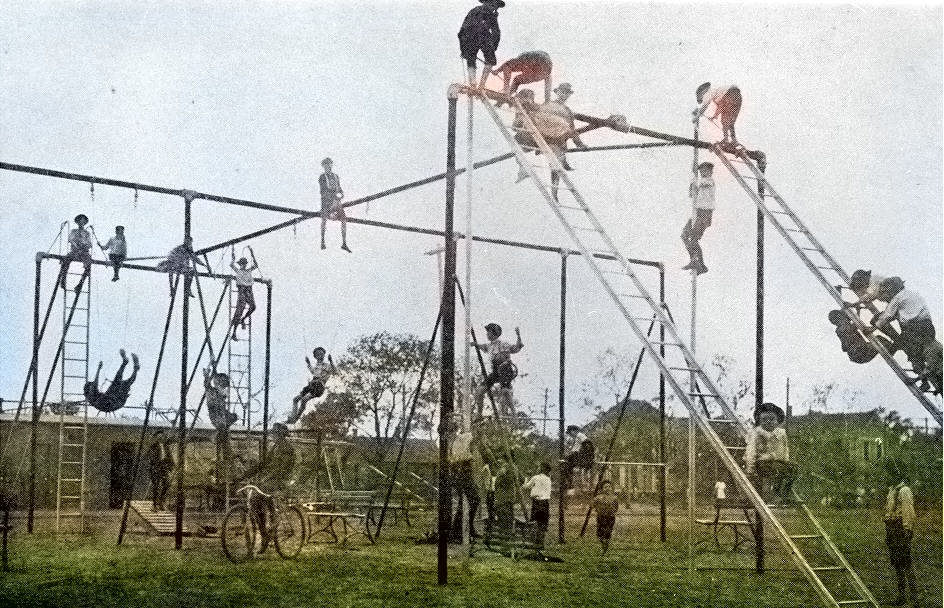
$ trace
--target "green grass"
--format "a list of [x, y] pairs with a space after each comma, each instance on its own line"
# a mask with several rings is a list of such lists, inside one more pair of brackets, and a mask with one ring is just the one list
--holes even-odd
[[[19, 523], [11, 540], [11, 572], [0, 575], [0, 607], [57, 606], [68, 608], [111, 606], [174, 607], [262, 606], [271, 607], [326, 606], [350, 607], [403, 606], [574, 608], [578, 606], [754, 606], [803, 607], [819, 605], [810, 587], [774, 541], [768, 543], [767, 574], [753, 573], [753, 555], [745, 550], [735, 553], [698, 552], [696, 564], [714, 569], [697, 571], [690, 577], [687, 568], [686, 522], [681, 514], [670, 518], [669, 543], [659, 543], [656, 517], [633, 514], [617, 523], [617, 539], [607, 556], [603, 556], [590, 528], [588, 536], [557, 547], [552, 531], [549, 552], [564, 559], [563, 564], [516, 560], [486, 552], [467, 559], [456, 548], [450, 556], [448, 586], [436, 585], [436, 547], [412, 542], [428, 526], [392, 527], [375, 546], [357, 544], [349, 550], [328, 544], [307, 545], [297, 560], [283, 561], [272, 550], [248, 563], [233, 565], [223, 557], [218, 539], [185, 539], [183, 551], [173, 551], [173, 539], [131, 536], [123, 547], [115, 547], [115, 533], [109, 528], [97, 536], [55, 538], [47, 534], [25, 535]], [[828, 511], [822, 519], [867, 585], [881, 601], [894, 595], [894, 576], [888, 564], [879, 512], [865, 511]], [[914, 556], [924, 606], [941, 606], [941, 512], [924, 513], [914, 545]], [[580, 522], [569, 522], [576, 531]]]

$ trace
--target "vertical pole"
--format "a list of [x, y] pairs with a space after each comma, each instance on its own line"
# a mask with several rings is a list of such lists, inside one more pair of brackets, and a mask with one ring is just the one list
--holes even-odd
[[27, 532], [32, 534], [34, 527], [37, 435], [40, 415], [42, 407], [38, 402], [38, 368], [39, 346], [39, 315], [41, 284], [41, 269], [42, 255], [37, 253], [35, 263], [34, 307], [33, 316], [33, 349], [31, 363], [32, 385], [32, 399], [33, 405], [32, 409], [30, 443], [29, 505], [28, 509]]
[[569, 253], [563, 249], [561, 252], [559, 326], [559, 358], [558, 417], [559, 421], [558, 428], [558, 486], [559, 490], [558, 513], [558, 542], [562, 544], [566, 542], [564, 533], [565, 523], [565, 514], [566, 492], [564, 481], [564, 455], [565, 417], [564, 411], [565, 397], [566, 333], [567, 258]]
[[[666, 501], [667, 479], [666, 450], [666, 430], [665, 426], [666, 416], [666, 395], [665, 376], [660, 373], [659, 392], [659, 461], [663, 464], [660, 468], [659, 488], [660, 496], [660, 540], [666, 543]], [[665, 268], [660, 264], [659, 273], [660, 305], [665, 306]], [[660, 355], [663, 359], [665, 355], [665, 325], [660, 323]]]
[[[472, 331], [472, 290], [471, 286], [472, 270], [472, 243], [473, 239], [472, 218], [474, 156], [474, 120], [473, 122], [475, 95], [468, 94], [466, 168], [465, 176], [466, 190], [466, 202], [464, 251], [465, 263], [464, 311], [463, 356], [463, 396], [460, 413], [462, 431], [469, 432], [473, 405], [471, 384], [472, 366], [472, 353], [469, 341]], [[462, 520], [462, 543], [464, 548], [469, 548], [471, 523], [471, 504], [460, 497], [458, 507]]]
[[[755, 407], [761, 405], [764, 401], [764, 273], [765, 251], [765, 219], [762, 211], [758, 207], [756, 221], [757, 230], [756, 243], [757, 252], [756, 281], [756, 322], [755, 387]], [[756, 570], [759, 574], [764, 572], [764, 544], [762, 519], [758, 514], [756, 518], [758, 522], [755, 541], [756, 551]], [[758, 160], [758, 165], [761, 172], [766, 171], [766, 159], [762, 155]], [[759, 196], [764, 197], [764, 181], [758, 181], [757, 187]]]
[[[175, 536], [175, 549], [181, 549], [183, 538], [183, 517], [185, 502], [183, 481], [185, 465], [186, 427], [188, 371], [189, 296], [191, 291], [192, 275], [186, 272], [183, 276], [184, 281], [182, 298], [181, 343], [181, 375], [178, 425], [176, 475]], [[184, 215], [184, 241], [190, 240], [191, 232], [191, 209], [193, 198], [192, 192], [185, 191], [183, 195], [185, 204]]]
[[263, 410], [262, 443], [262, 453], [260, 457], [265, 453], [267, 446], [267, 435], [269, 416], [270, 381], [271, 361], [271, 332], [272, 310], [272, 293], [273, 285], [271, 279], [266, 282], [267, 297], [266, 314], [266, 323], [264, 365]]
[[[688, 445], [687, 505], [688, 511], [688, 571], [690, 578], [694, 573], [694, 531], [693, 527], [695, 503], [695, 430], [694, 426], [695, 406], [693, 402], [689, 412], [687, 429]], [[691, 271], [691, 308], [690, 331], [690, 349], [694, 358], [696, 351], [697, 292], [697, 271], [693, 267]], [[693, 178], [698, 176], [698, 147], [693, 147], [693, 162], [692, 166]], [[696, 393], [696, 377], [695, 372], [691, 372], [689, 378], [689, 393]], [[695, 199], [693, 192], [690, 224], [694, 226], [696, 219]], [[698, 141], [699, 119], [697, 115], [694, 119], [694, 132], [693, 139]]]
[[441, 350], [442, 355], [440, 387], [439, 462], [437, 583], [444, 586], [447, 582], [448, 550], [448, 538], [451, 521], [451, 487], [448, 470], [449, 438], [449, 427], [454, 407], [455, 342], [455, 301], [456, 245], [453, 231], [454, 213], [455, 179], [456, 114], [458, 91], [451, 86], [448, 99], [447, 156], [444, 239], [445, 252], [443, 289], [441, 302], [443, 319]]

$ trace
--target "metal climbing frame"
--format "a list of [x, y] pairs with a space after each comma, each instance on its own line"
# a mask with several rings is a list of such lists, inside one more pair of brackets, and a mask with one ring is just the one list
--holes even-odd
[[[514, 153], [517, 160], [583, 255], [590, 268], [649, 355], [659, 367], [671, 389], [696, 423], [730, 473], [739, 488], [763, 520], [773, 531], [823, 603], [832, 607], [866, 605], [878, 608], [878, 603], [823, 531], [811, 513], [802, 505], [802, 510], [817, 528], [815, 534], [789, 532], [749, 479], [732, 453], [733, 446], [727, 447], [712, 424], [717, 423], [733, 423], [741, 439], [747, 435], [747, 428], [736, 416], [679, 334], [674, 323], [659, 303], [651, 296], [567, 175], [559, 159], [553, 152], [528, 113], [517, 99], [488, 92], [489, 96], [510, 104], [518, 118], [517, 125], [505, 123], [494, 106], [477, 91], [463, 88], [463, 92], [479, 99]], [[836, 550], [833, 563], [812, 566], [797, 543], [814, 536]], [[560, 186], [539, 175], [528, 157], [529, 152], [542, 153], [552, 174], [558, 178]], [[664, 339], [650, 340], [640, 324], [654, 320], [666, 330]], [[569, 192], [573, 201], [561, 202], [558, 191]], [[843, 582], [825, 576], [837, 572], [846, 576]], [[838, 599], [840, 591], [852, 590], [854, 597]], [[594, 257], [598, 253], [606, 254], [612, 261]], [[686, 390], [690, 377], [692, 389]]]
[[[882, 357], [915, 397], [941, 426], [942, 412], [929, 397], [918, 388], [892, 353], [872, 334], [866, 331], [867, 327], [853, 309], [846, 307], [840, 291], [834, 282], [836, 277], [848, 288], [850, 277], [776, 191], [759, 168], [740, 147], [728, 152], [716, 144], [711, 149], [756, 204], [758, 208], [787, 242], [804, 264]], [[756, 182], [759, 186], [756, 192], [749, 181]], [[878, 311], [870, 303], [871, 310], [875, 315]], [[742, 173], [736, 165], [743, 166], [746, 173]], [[834, 279], [827, 278], [826, 273], [831, 273]]]
[[[230, 380], [227, 404], [227, 410], [240, 413], [243, 427], [250, 428], [251, 401], [252, 395], [252, 316], [245, 323], [245, 328], [230, 326], [230, 331], [241, 332], [238, 340], [227, 340], [227, 370]], [[235, 281], [230, 281], [228, 291], [228, 298], [229, 318], [231, 325], [235, 314], [238, 292], [238, 287]]]

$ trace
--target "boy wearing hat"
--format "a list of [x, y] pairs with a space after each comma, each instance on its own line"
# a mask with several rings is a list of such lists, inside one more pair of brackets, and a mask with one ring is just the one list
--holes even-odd
[[728, 85], [712, 88], [710, 82], [705, 82], [696, 89], [696, 100], [699, 106], [694, 113], [694, 121], [697, 121], [711, 103], [715, 104], [715, 113], [710, 117], [711, 121], [720, 116], [720, 120], [723, 133], [723, 142], [730, 145], [737, 145], [734, 126], [742, 104], [742, 95], [737, 85]]
[[[520, 85], [534, 83], [544, 80], [546, 89], [551, 85], [549, 79], [552, 69], [552, 62], [549, 54], [543, 51], [527, 51], [507, 61], [490, 73], [496, 75], [501, 74], [504, 82], [503, 91], [505, 95], [514, 95], [518, 89]], [[548, 93], [545, 99], [549, 97]]]
[[856, 307], [866, 305], [879, 297], [879, 286], [886, 277], [873, 274], [870, 270], [858, 269], [850, 276], [849, 287], [858, 298], [855, 302], [847, 303], [846, 306], [851, 307]]
[[694, 211], [694, 217], [689, 217], [681, 235], [684, 244], [690, 256], [690, 262], [682, 268], [686, 270], [693, 270], [699, 275], [704, 273], [708, 270], [703, 261], [703, 253], [699, 242], [708, 226], [711, 225], [713, 211], [715, 204], [715, 184], [712, 177], [713, 169], [713, 163], [706, 161], [698, 164], [698, 174], [690, 184], [689, 194], [693, 201]]
[[232, 332], [231, 339], [237, 341], [236, 330], [238, 325], [246, 329], [246, 323], [256, 308], [253, 291], [253, 279], [252, 272], [257, 269], [258, 265], [251, 247], [249, 249], [252, 265], [248, 267], [248, 260], [242, 256], [238, 261], [234, 261], [234, 251], [231, 256], [231, 268], [234, 272], [237, 289], [237, 298], [236, 309], [232, 321]]
[[114, 271], [112, 281], [119, 281], [119, 270], [127, 255], [127, 247], [124, 232], [124, 227], [120, 225], [115, 227], [115, 235], [109, 239], [104, 246], [99, 242], [98, 245], [104, 251], [109, 251], [108, 257], [112, 263]]
[[886, 542], [891, 563], [896, 573], [898, 596], [891, 605], [901, 605], [907, 602], [906, 591], [910, 593], [912, 603], [916, 603], [917, 587], [911, 556], [911, 544], [916, 516], [914, 506], [914, 497], [908, 484], [909, 480], [900, 463], [893, 459], [886, 462], [886, 469], [891, 482], [887, 496], [884, 517], [886, 532]]
[[342, 241], [341, 249], [351, 253], [346, 242], [346, 215], [341, 202], [343, 195], [338, 175], [332, 171], [333, 162], [331, 158], [324, 158], [321, 163], [324, 171], [319, 177], [319, 183], [321, 199], [321, 250], [326, 249], [325, 236], [327, 220], [332, 219], [340, 220]]
[[904, 284], [900, 277], [890, 277], [880, 282], [878, 299], [887, 302], [886, 308], [872, 320], [873, 327], [868, 328], [869, 333], [887, 328], [892, 320], [898, 320], [901, 332], [890, 348], [894, 351], [903, 350], [911, 363], [913, 371], [921, 381], [921, 390], [927, 391], [930, 387], [925, 376], [925, 351], [935, 340], [935, 330], [926, 301], [916, 292], [904, 288]]
[[480, 5], [470, 10], [465, 17], [458, 33], [461, 57], [466, 61], [469, 85], [475, 87], [475, 73], [478, 51], [481, 50], [484, 58], [484, 64], [478, 87], [484, 89], [488, 77], [497, 62], [495, 54], [500, 41], [500, 32], [497, 15], [498, 9], [505, 6], [504, 0], [479, 0]]
[[497, 323], [489, 323], [485, 327], [488, 342], [484, 344], [479, 344], [473, 341], [471, 346], [487, 353], [491, 361], [492, 371], [485, 376], [481, 385], [477, 387], [475, 397], [478, 414], [482, 416], [483, 402], [485, 393], [497, 383], [501, 389], [498, 405], [504, 401], [505, 409], [504, 414], [511, 414], [511, 383], [517, 375], [517, 370], [511, 360], [510, 355], [518, 352], [523, 348], [519, 327], [515, 328], [517, 339], [514, 345], [499, 339], [502, 333], [502, 329]]
[[[88, 223], [87, 215], [79, 214], [73, 219], [77, 227], [70, 231], [68, 241], [70, 249], [66, 257], [62, 260], [59, 278], [62, 288], [66, 290], [66, 281], [68, 269], [72, 261], [79, 261], [83, 263], [84, 271], [89, 272], [92, 260], [90, 252], [92, 246], [92, 242], [90, 233], [85, 227]], [[75, 289], [78, 291], [78, 284]]]
[[328, 376], [332, 373], [337, 373], [331, 356], [327, 354], [327, 365], [325, 362], [326, 350], [319, 346], [312, 351], [315, 361], [314, 366], [306, 355], [305, 360], [306, 364], [312, 376], [309, 382], [293, 400], [293, 406], [292, 411], [286, 421], [288, 425], [297, 422], [303, 413], [308, 402], [312, 399], [321, 397], [324, 393]]
[[749, 432], [745, 456], [746, 474], [755, 478], [758, 491], [766, 501], [770, 494], [769, 487], [781, 503], [792, 503], [792, 486], [797, 474], [796, 465], [790, 461], [787, 435], [783, 425], [785, 414], [780, 407], [772, 403], [763, 403], [754, 410], [755, 427]]

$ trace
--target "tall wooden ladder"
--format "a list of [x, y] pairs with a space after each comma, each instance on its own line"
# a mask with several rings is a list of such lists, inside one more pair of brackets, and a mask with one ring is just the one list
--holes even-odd
[[[837, 284], [849, 288], [850, 277], [766, 179], [764, 174], [751, 159], [743, 147], [724, 149], [717, 144], [712, 147], [712, 151], [752, 199], [767, 219], [787, 242], [804, 264], [869, 342], [885, 360], [895, 374], [922, 405], [941, 426], [943, 414], [927, 393], [922, 392], [914, 380], [894, 357], [882, 341], [876, 339], [875, 334], [868, 332], [865, 324], [853, 308], [847, 307]], [[874, 315], [877, 310], [870, 302], [869, 307]], [[752, 184], [759, 184], [756, 192]]]
[[[85, 499], [85, 478], [88, 432], [88, 405], [83, 394], [89, 371], [89, 341], [91, 274], [82, 282], [84, 268], [79, 272], [68, 271], [62, 297], [63, 325], [61, 350], [60, 385], [59, 446], [56, 493], [56, 533], [60, 531], [67, 519], [78, 521], [78, 532], [84, 532]], [[66, 415], [68, 403], [81, 403], [81, 411], [75, 415]], [[75, 298], [75, 287], [82, 285], [80, 294]], [[74, 301], [75, 308], [70, 323], [69, 313]], [[71, 263], [70, 268], [77, 264]]]
[[[227, 340], [227, 370], [230, 380], [227, 404], [228, 411], [234, 411], [240, 414], [241, 424], [248, 428], [250, 420], [250, 410], [252, 394], [252, 371], [251, 367], [252, 355], [252, 316], [246, 323], [246, 329], [236, 328], [239, 338], [236, 342], [231, 339]], [[236, 310], [238, 288], [235, 281], [230, 281], [228, 297], [229, 317], [229, 332], [233, 330], [231, 323]]]
[[[738, 487], [786, 550], [824, 605], [836, 608], [847, 606], [879, 606], [876, 600], [843, 558], [844, 566], [811, 564], [799, 546], [810, 534], [791, 533], [754, 487], [732, 452], [743, 446], [727, 446], [713, 425], [726, 421], [738, 421], [737, 417], [683, 340], [666, 311], [650, 294], [586, 203], [528, 114], [517, 99], [501, 96], [521, 118], [521, 127], [515, 127], [513, 122], [506, 123], [486, 97], [467, 88], [459, 88], [480, 101], [510, 147], [516, 158], [571, 238], [596, 277], [649, 355], [658, 366], [667, 383], [695, 422], [729, 472]], [[551, 171], [560, 175], [560, 196], [554, 196], [549, 178], [538, 174], [527, 153], [536, 151], [544, 155]], [[654, 320], [665, 328], [665, 340], [648, 338], [642, 326]], [[841, 585], [824, 574], [835, 572], [835, 567], [842, 567], [852, 583]], [[523, 132], [535, 145], [524, 149], [515, 138]], [[737, 435], [744, 439], [746, 428], [742, 422], [736, 422]], [[821, 526], [816, 523], [822, 538], [828, 540]], [[843, 597], [850, 589], [854, 597]], [[804, 511], [815, 523], [812, 513]]]

